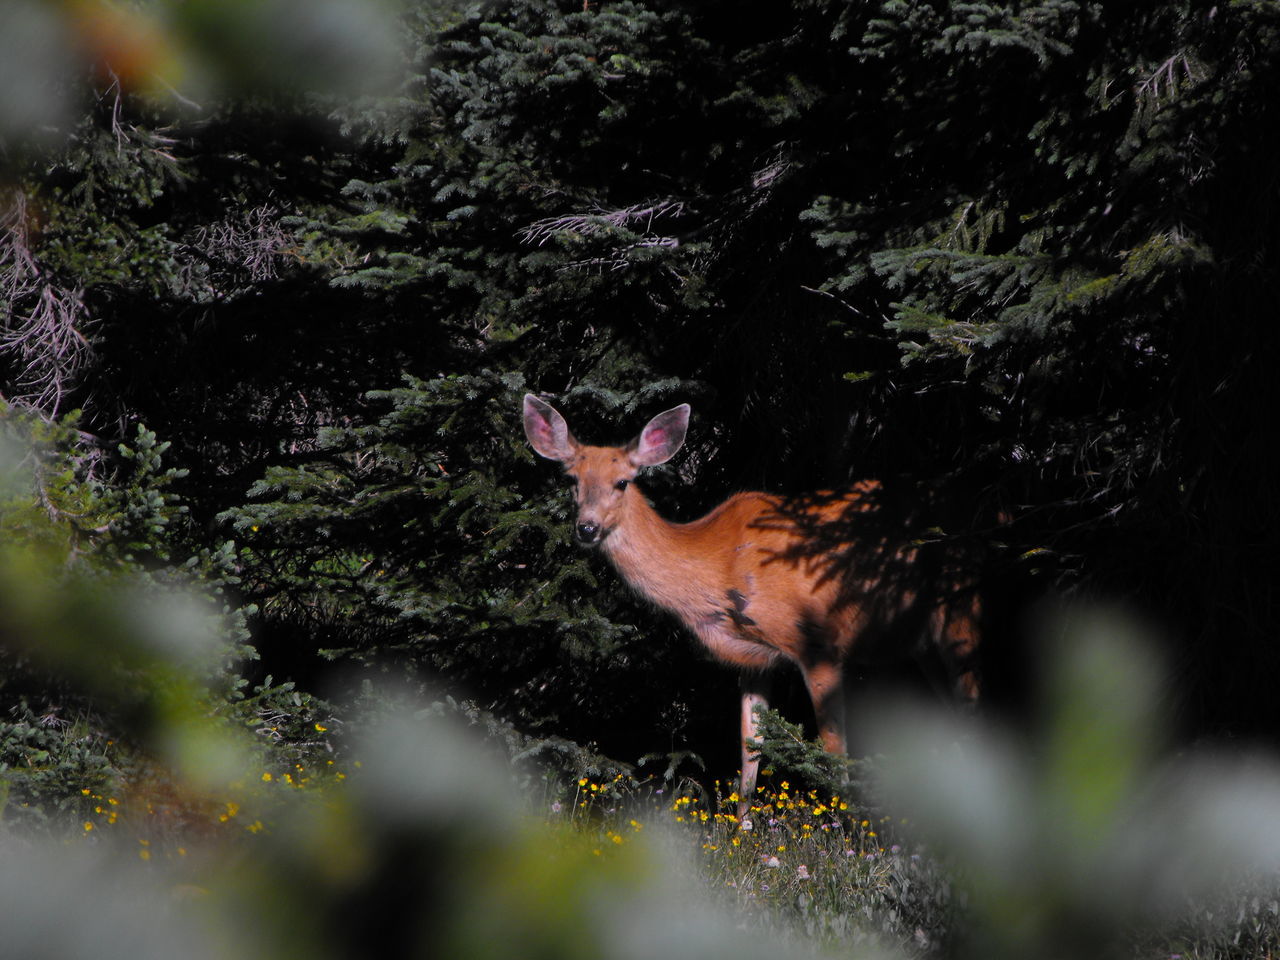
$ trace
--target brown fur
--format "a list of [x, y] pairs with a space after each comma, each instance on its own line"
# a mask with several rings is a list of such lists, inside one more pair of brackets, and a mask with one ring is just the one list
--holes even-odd
[[[524, 403], [526, 433], [539, 454], [560, 461], [576, 485], [579, 539], [601, 548], [631, 587], [680, 619], [717, 659], [743, 669], [743, 761], [739, 812], [745, 812], [753, 791], [758, 763], [753, 707], [765, 702], [760, 674], [785, 659], [798, 666], [813, 703], [822, 741], [829, 752], [845, 752], [841, 667], [881, 615], [873, 615], [867, 601], [887, 580], [879, 570], [850, 570], [852, 551], [835, 549], [843, 544], [823, 544], [817, 531], [866, 511], [880, 486], [869, 480], [839, 495], [821, 495], [799, 506], [757, 491], [735, 494], [699, 520], [679, 525], [662, 519], [632, 482], [641, 467], [668, 460], [682, 444], [688, 417], [687, 405], [656, 416], [636, 440], [626, 447], [601, 447], [578, 444], [555, 409], [530, 395]], [[967, 664], [977, 645], [976, 606], [952, 608], [939, 604], [929, 616], [929, 628], [951, 664]], [[964, 696], [977, 695], [977, 680], [971, 669], [955, 668], [952, 678]], [[909, 590], [903, 590], [885, 606], [890, 613], [915, 601]], [[890, 554], [894, 562], [911, 563], [913, 550], [904, 548]]]

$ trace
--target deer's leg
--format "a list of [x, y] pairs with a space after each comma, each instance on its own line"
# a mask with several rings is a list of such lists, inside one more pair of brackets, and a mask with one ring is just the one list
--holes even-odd
[[976, 592], [954, 598], [951, 602], [938, 605], [933, 614], [933, 633], [938, 643], [942, 661], [955, 696], [961, 703], [972, 704], [977, 701], [980, 691], [980, 682], [977, 666], [980, 632], [981, 604]]
[[807, 689], [812, 701], [820, 737], [827, 752], [840, 755], [846, 754], [845, 714], [842, 671], [839, 661], [832, 659], [818, 662], [801, 668]]
[[718, 660], [738, 667], [741, 694], [740, 717], [742, 759], [738, 795], [738, 815], [741, 820], [748, 813], [754, 793], [759, 766], [758, 727], [754, 711], [757, 706], [767, 707], [771, 684], [767, 673], [779, 659], [778, 651], [766, 642], [746, 612], [750, 602], [738, 591], [728, 591], [726, 609], [693, 624], [696, 633], [709, 650]]
[[767, 708], [771, 685], [770, 679], [766, 673], [754, 671], [745, 671], [740, 674], [741, 706], [741, 740], [742, 752], [740, 781], [738, 792], [738, 815], [740, 822], [747, 818], [755, 790], [760, 760], [758, 746], [759, 742], [757, 718], [755, 712], [756, 707]]
[[804, 618], [799, 624], [802, 643], [797, 661], [813, 706], [820, 737], [826, 750], [833, 754], [846, 754], [846, 747], [842, 660], [837, 642], [837, 625], [817, 619]]

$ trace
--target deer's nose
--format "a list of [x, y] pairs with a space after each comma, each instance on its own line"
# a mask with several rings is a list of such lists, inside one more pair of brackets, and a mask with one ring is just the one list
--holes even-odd
[[597, 544], [601, 537], [601, 528], [599, 524], [592, 522], [582, 522], [576, 525], [576, 535], [579, 542], [585, 545], [592, 545]]

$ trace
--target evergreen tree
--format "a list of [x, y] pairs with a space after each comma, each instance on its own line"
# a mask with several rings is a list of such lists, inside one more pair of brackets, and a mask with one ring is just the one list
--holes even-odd
[[500, 0], [464, 13], [422, 2], [406, 7], [407, 79], [392, 97], [242, 96], [199, 117], [161, 117], [136, 91], [101, 89], [64, 150], [23, 161], [0, 252], [7, 292], [0, 390], [59, 412], [83, 405], [82, 428], [109, 451], [142, 421], [174, 444], [168, 455], [188, 474], [173, 481], [210, 547], [235, 533], [258, 641], [274, 672], [309, 677], [328, 656], [425, 672], [534, 730], [599, 738], [620, 755], [732, 739], [730, 677], [701, 662], [690, 641], [623, 593], [613, 573], [567, 546], [568, 494], [524, 446], [515, 409], [524, 389], [556, 394], [588, 439], [619, 440], [662, 407], [689, 400], [696, 411], [687, 454], [649, 485], [666, 514], [688, 519], [743, 487], [794, 493], [879, 475], [931, 510], [946, 537], [1007, 546], [997, 579], [1123, 593], [1169, 621], [1206, 724], [1275, 725], [1274, 709], [1259, 686], [1274, 656], [1274, 468], [1263, 433], [1276, 343], [1262, 310], [1275, 278], [1270, 167], [1277, 17], [1273, 4], [1167, 2], [1124, 11], [1064, 0], [1027, 4], [673, 3]]

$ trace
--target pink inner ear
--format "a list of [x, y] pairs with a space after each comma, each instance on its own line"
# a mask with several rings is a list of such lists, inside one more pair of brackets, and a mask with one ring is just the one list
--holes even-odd
[[653, 446], [660, 446], [665, 445], [668, 441], [668, 431], [660, 427], [652, 427], [645, 433], [645, 440], [648, 445]]

